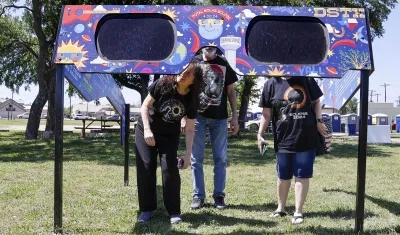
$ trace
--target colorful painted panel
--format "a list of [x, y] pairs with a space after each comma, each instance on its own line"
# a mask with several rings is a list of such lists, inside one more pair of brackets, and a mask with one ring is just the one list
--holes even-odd
[[[54, 62], [62, 64], [75, 64], [80, 72], [93, 73], [131, 73], [154, 74], [179, 74], [190, 61], [198, 50], [205, 46], [212, 45], [220, 48], [231, 65], [238, 74], [242, 74], [265, 76], [310, 76], [330, 78], [340, 78], [350, 69], [370, 69], [371, 65], [367, 27], [364, 9], [358, 8], [286, 7], [254, 6], [217, 6], [125, 5], [66, 5], [63, 9], [57, 43], [55, 47]], [[290, 65], [270, 65], [258, 63], [247, 55], [245, 45], [246, 29], [252, 19], [260, 15], [299, 16], [317, 17], [326, 25], [330, 39], [330, 45], [327, 57], [321, 64], [312, 66]], [[166, 62], [142, 62], [122, 61], [114, 62], [105, 60], [98, 55], [95, 43], [95, 33], [98, 22], [105, 15], [112, 13], [118, 14], [129, 13], [158, 13], [168, 15], [176, 25], [177, 42], [174, 48], [175, 52]]]
[[120, 89], [111, 75], [107, 74], [93, 74], [87, 73], [83, 74], [79, 72], [75, 65], [64, 65], [64, 75], [68, 80], [78, 91], [85, 100], [89, 102], [106, 96], [108, 100], [118, 113], [121, 115], [123, 114], [125, 106], [125, 101], [122, 93]]
[[358, 90], [360, 83], [360, 71], [356, 70], [350, 70], [340, 79], [323, 79], [322, 81], [318, 79], [315, 81], [319, 81], [319, 85], [324, 94], [321, 98], [321, 103], [339, 110], [343, 105], [347, 103], [347, 101], [353, 97], [353, 96]]

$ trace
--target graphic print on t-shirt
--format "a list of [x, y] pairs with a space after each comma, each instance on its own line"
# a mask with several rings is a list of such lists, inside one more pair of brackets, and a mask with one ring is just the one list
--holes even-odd
[[295, 109], [299, 109], [303, 107], [306, 103], [307, 97], [305, 89], [302, 87], [297, 85], [293, 85], [288, 88], [285, 92], [283, 97], [284, 101], [281, 106], [280, 110], [281, 116], [278, 120], [282, 121], [286, 120], [288, 115], [292, 117], [292, 119], [305, 119], [308, 114], [308, 112], [290, 112], [291, 108]]
[[220, 105], [222, 96], [225, 86], [225, 73], [226, 67], [214, 64], [202, 64], [204, 84], [204, 89], [200, 95], [200, 105], [199, 112], [203, 112], [205, 110], [210, 106], [216, 106]]
[[169, 99], [162, 103], [159, 109], [159, 111], [162, 115], [162, 119], [166, 122], [172, 123], [177, 122], [181, 120], [185, 113], [185, 109], [183, 104], [178, 100], [173, 98], [174, 99]]

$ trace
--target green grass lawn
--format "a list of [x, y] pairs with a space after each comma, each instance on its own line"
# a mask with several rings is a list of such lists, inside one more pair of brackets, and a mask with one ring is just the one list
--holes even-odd
[[[28, 119], [24, 119], [8, 120], [3, 118], [1, 119], [0, 120], [0, 126], [6, 126], [10, 125], [17, 126], [26, 126], [28, 121]], [[74, 120], [64, 119], [64, 125], [82, 125], [82, 121], [80, 120]], [[41, 119], [40, 124], [42, 125], [46, 125], [46, 119]]]
[[[181, 197], [182, 201], [183, 223], [171, 226], [162, 202], [161, 187], [158, 187], [158, 209], [152, 222], [144, 225], [136, 223], [138, 206], [137, 199], [133, 144], [131, 149], [130, 178], [130, 187], [123, 186], [123, 164], [124, 154], [117, 135], [104, 139], [90, 139], [82, 140], [75, 134], [67, 134], [64, 141], [64, 194], [63, 220], [64, 232], [68, 234], [351, 234], [354, 229], [357, 153], [357, 142], [336, 140], [332, 154], [317, 158], [309, 195], [304, 209], [305, 221], [299, 225], [290, 225], [290, 218], [269, 218], [270, 213], [276, 208], [276, 182], [275, 161], [271, 148], [267, 157], [261, 157], [257, 152], [254, 134], [245, 134], [239, 139], [229, 139], [228, 153], [229, 157], [229, 166], [227, 172], [226, 202], [228, 206], [225, 210], [216, 210], [210, 206], [194, 211], [189, 209], [192, 189], [192, 178], [190, 170], [181, 171], [182, 185]], [[25, 141], [21, 132], [0, 133], [0, 234], [50, 234], [53, 228], [53, 208], [54, 146], [52, 141]], [[400, 234], [400, 183], [400, 145], [372, 145], [368, 147], [367, 174], [364, 229], [367, 234]], [[208, 203], [213, 202], [210, 198], [213, 188], [213, 170], [209, 144], [206, 153], [205, 169]], [[294, 198], [292, 189], [288, 202], [288, 212], [294, 212]], [[158, 176], [158, 186], [162, 182]]]

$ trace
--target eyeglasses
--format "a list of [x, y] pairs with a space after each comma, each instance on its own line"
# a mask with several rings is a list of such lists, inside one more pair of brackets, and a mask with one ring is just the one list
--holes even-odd
[[213, 19], [200, 19], [199, 21], [198, 19], [198, 23], [200, 26], [213, 25], [219, 25], [219, 26], [223, 25], [223, 20]]

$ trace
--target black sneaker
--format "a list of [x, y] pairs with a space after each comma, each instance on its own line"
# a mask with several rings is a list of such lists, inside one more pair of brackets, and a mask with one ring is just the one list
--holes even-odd
[[224, 209], [226, 205], [225, 205], [224, 201], [224, 197], [222, 196], [218, 196], [214, 198], [214, 207], [218, 209]]
[[204, 206], [204, 199], [197, 198], [193, 198], [191, 206], [191, 209], [198, 209]]

